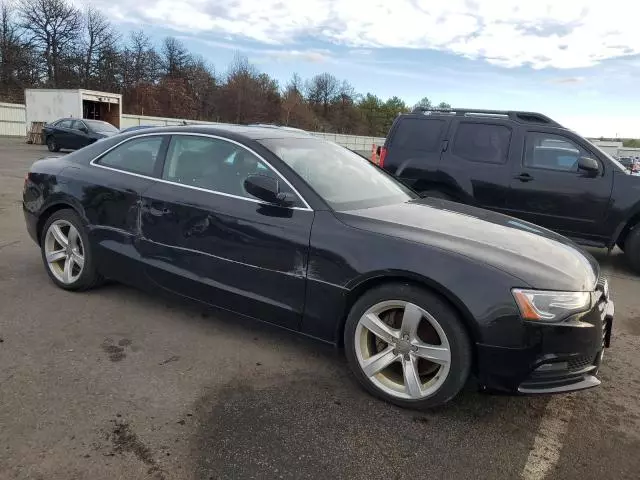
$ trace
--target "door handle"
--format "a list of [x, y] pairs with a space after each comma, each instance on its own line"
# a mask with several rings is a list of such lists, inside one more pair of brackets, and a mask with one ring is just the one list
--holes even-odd
[[519, 180], [522, 182], [528, 182], [534, 180], [534, 177], [527, 173], [522, 173], [520, 174], [515, 176], [514, 178]]

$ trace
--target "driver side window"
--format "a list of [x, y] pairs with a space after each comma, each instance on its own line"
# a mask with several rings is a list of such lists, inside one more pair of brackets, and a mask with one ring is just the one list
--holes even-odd
[[577, 172], [579, 158], [585, 156], [589, 156], [582, 148], [568, 138], [559, 135], [544, 133], [531, 132], [527, 134], [526, 141], [524, 164], [528, 167], [569, 172]]
[[169, 146], [163, 171], [162, 178], [169, 181], [217, 192], [252, 199], [256, 199], [244, 188], [244, 181], [250, 175], [263, 175], [278, 179], [281, 192], [293, 193], [289, 186], [266, 164], [258, 157], [246, 149], [238, 145], [222, 139], [200, 136], [174, 135]]
[[81, 121], [76, 120], [72, 122], [71, 129], [78, 131], [81, 131], [83, 127], [86, 129], [86, 125]]

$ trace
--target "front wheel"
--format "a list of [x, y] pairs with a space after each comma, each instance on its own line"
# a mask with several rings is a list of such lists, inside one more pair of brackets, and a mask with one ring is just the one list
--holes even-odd
[[56, 285], [67, 290], [86, 290], [98, 284], [102, 279], [96, 270], [86, 230], [79, 216], [73, 210], [66, 209], [55, 212], [45, 223], [40, 241], [42, 258], [49, 275]]
[[470, 372], [472, 355], [469, 337], [456, 312], [440, 297], [424, 289], [408, 284], [392, 283], [371, 290], [363, 295], [351, 309], [345, 327], [344, 337], [346, 354], [350, 367], [359, 382], [372, 394], [398, 406], [422, 409], [443, 405], [456, 396], [465, 385]]

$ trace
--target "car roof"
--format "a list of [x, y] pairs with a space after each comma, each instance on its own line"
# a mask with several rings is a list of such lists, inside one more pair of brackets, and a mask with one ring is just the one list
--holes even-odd
[[399, 117], [407, 117], [427, 119], [431, 118], [444, 119], [452, 119], [456, 117], [460, 117], [473, 119], [500, 120], [504, 120], [522, 124], [543, 125], [559, 128], [566, 130], [566, 128], [545, 115], [536, 112], [509, 110], [510, 111], [455, 108], [448, 109], [426, 108], [416, 107], [412, 112], [399, 115]]
[[172, 132], [193, 133], [216, 134], [223, 134], [239, 135], [252, 140], [283, 138], [298, 138], [305, 139], [314, 138], [304, 131], [294, 130], [269, 126], [253, 126], [226, 124], [209, 124], [193, 125], [167, 126], [145, 128], [145, 134], [156, 132]]

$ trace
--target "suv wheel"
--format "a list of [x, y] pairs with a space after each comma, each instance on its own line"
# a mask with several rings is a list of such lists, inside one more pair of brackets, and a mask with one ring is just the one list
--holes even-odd
[[624, 248], [624, 252], [629, 264], [635, 272], [640, 273], [640, 225], [636, 225], [628, 234], [625, 240]]
[[402, 407], [419, 408], [429, 408], [445, 404], [457, 395], [466, 383], [470, 371], [472, 355], [470, 341], [458, 316], [442, 299], [430, 292], [409, 284], [392, 283], [376, 288], [364, 294], [352, 307], [345, 326], [344, 339], [346, 355], [351, 369], [362, 386], [375, 396]]

